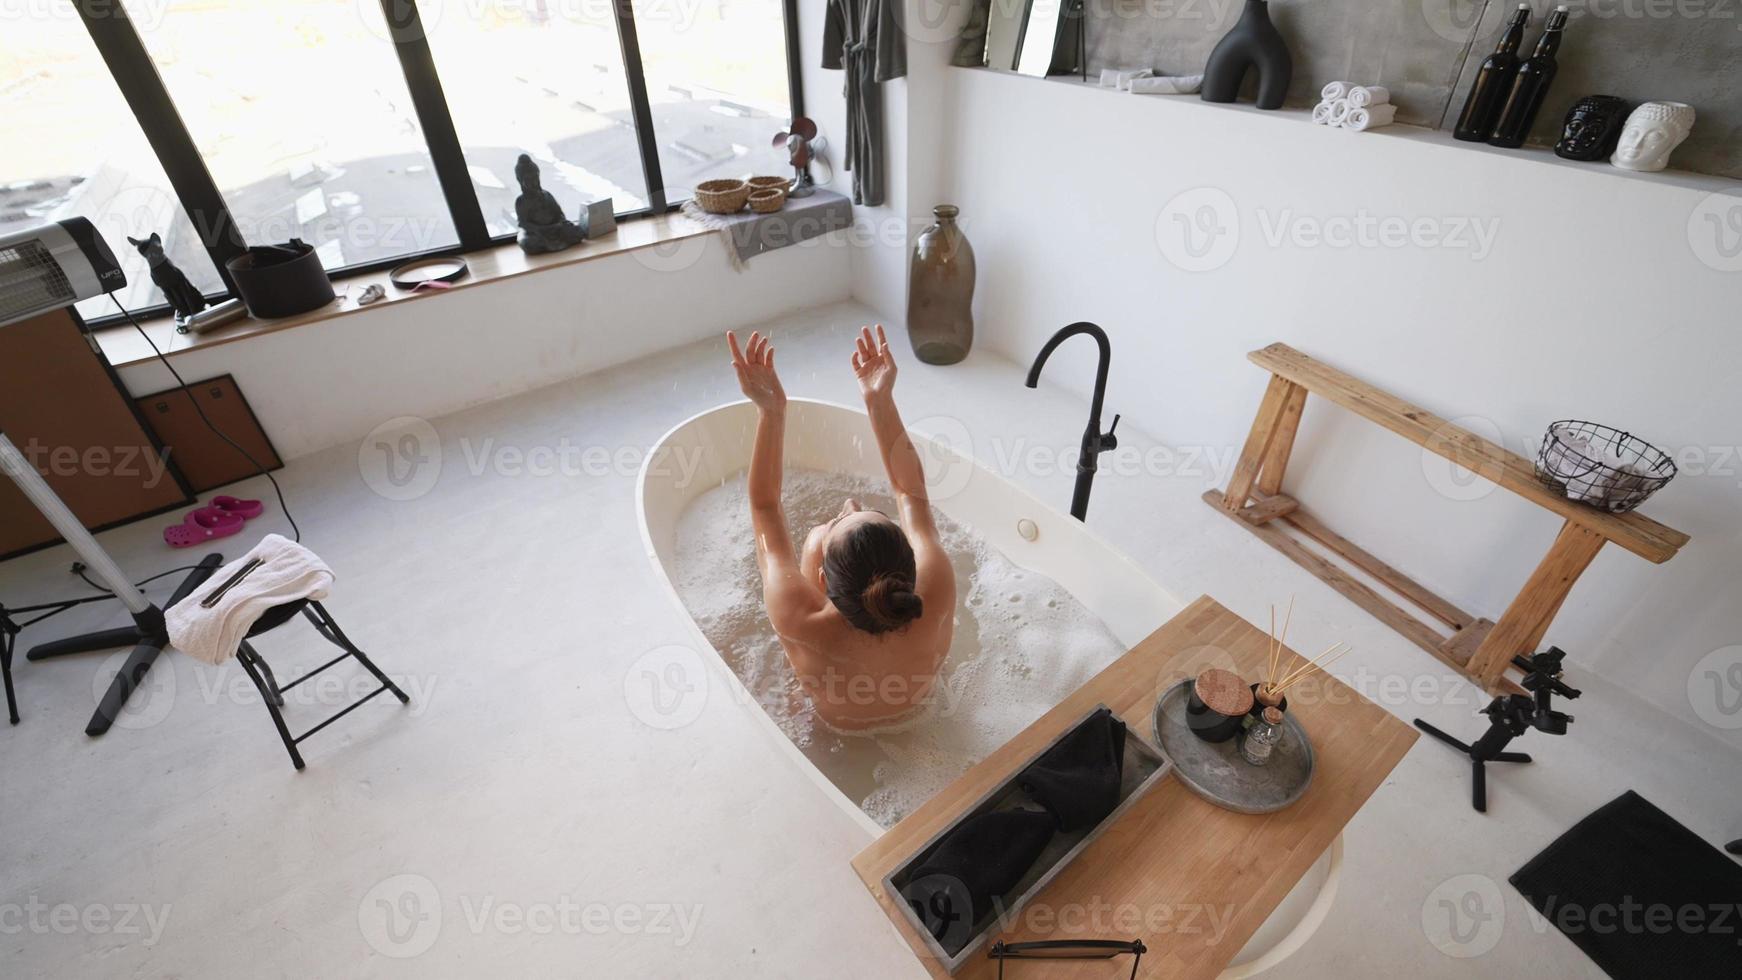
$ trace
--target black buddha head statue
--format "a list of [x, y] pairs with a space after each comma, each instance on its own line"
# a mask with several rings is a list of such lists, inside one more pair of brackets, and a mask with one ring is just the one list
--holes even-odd
[[1624, 99], [1605, 95], [1591, 95], [1580, 99], [1569, 111], [1565, 121], [1562, 136], [1555, 146], [1555, 153], [1562, 158], [1581, 161], [1594, 161], [1607, 158], [1614, 150], [1623, 128], [1627, 104]]

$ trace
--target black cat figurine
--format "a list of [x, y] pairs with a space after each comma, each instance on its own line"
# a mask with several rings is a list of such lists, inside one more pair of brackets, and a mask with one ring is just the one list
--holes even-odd
[[145, 240], [136, 240], [129, 235], [128, 240], [148, 262], [151, 278], [178, 317], [186, 318], [206, 308], [208, 304], [203, 295], [190, 281], [166, 256], [159, 235], [154, 232]]

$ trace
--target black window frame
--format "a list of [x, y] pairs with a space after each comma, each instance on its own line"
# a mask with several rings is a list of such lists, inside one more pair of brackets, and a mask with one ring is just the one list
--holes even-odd
[[[234, 293], [225, 262], [246, 248], [233, 216], [121, 0], [72, 0], [80, 18], [137, 121], [227, 291], [207, 294], [207, 300], [222, 301]], [[490, 235], [415, 0], [379, 0], [444, 201], [459, 238], [459, 243], [326, 270], [332, 281], [379, 272], [421, 258], [472, 253], [514, 242], [515, 234]], [[631, 111], [648, 192], [649, 206], [617, 213], [619, 223], [659, 216], [678, 209], [682, 202], [669, 200], [661, 173], [659, 155], [632, 0], [613, 0], [612, 6], [629, 90]], [[781, 0], [790, 112], [794, 118], [804, 115], [797, 0]], [[138, 319], [157, 318], [172, 312], [166, 302], [131, 311]], [[120, 312], [86, 319], [88, 327], [98, 329], [126, 322]]]

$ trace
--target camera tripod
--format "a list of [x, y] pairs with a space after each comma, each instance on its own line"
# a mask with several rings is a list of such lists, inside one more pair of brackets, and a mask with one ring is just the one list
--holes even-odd
[[1486, 812], [1486, 763], [1491, 762], [1528, 763], [1532, 761], [1527, 753], [1505, 751], [1511, 741], [1532, 728], [1554, 735], [1565, 735], [1573, 716], [1551, 709], [1550, 696], [1556, 693], [1570, 700], [1578, 698], [1582, 692], [1559, 681], [1566, 652], [1552, 646], [1548, 651], [1527, 657], [1515, 656], [1511, 662], [1525, 673], [1520, 685], [1529, 693], [1497, 696], [1482, 712], [1490, 717], [1490, 728], [1473, 744], [1467, 744], [1420, 719], [1413, 721], [1418, 729], [1468, 755], [1472, 764], [1472, 805], [1477, 812]]

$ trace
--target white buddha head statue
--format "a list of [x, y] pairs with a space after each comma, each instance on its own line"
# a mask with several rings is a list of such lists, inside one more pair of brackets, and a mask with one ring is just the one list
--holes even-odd
[[1685, 103], [1654, 101], [1641, 104], [1629, 116], [1617, 148], [1610, 159], [1614, 166], [1631, 171], [1656, 172], [1666, 169], [1671, 154], [1690, 134], [1695, 118], [1695, 110]]

